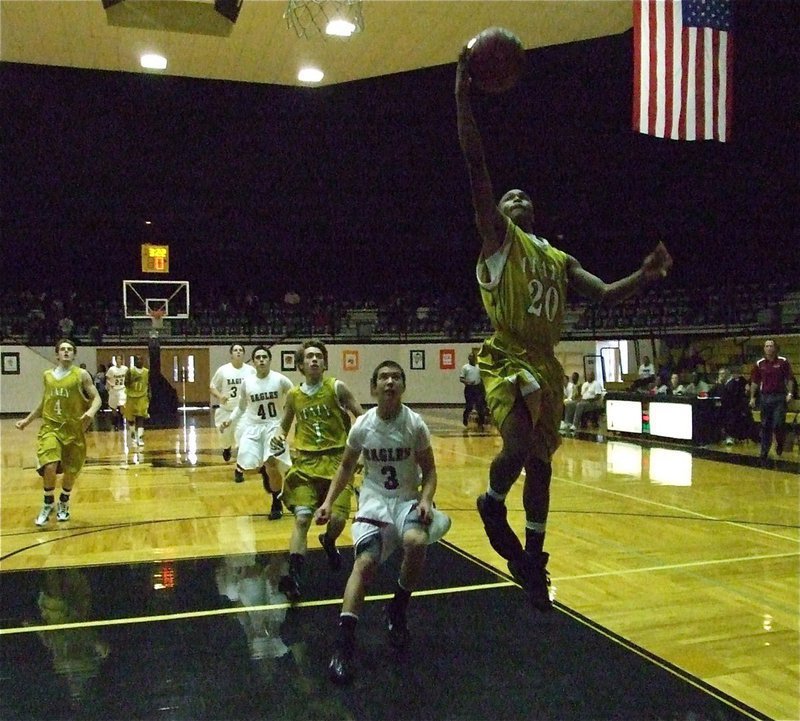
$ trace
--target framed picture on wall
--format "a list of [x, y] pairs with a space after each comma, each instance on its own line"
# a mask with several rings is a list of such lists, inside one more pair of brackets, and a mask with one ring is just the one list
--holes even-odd
[[452, 370], [456, 368], [455, 349], [447, 349], [440, 349], [439, 353], [440, 369], [443, 370]]
[[343, 360], [342, 362], [344, 371], [356, 371], [360, 368], [359, 355], [359, 350], [343, 350]]
[[17, 352], [3, 352], [0, 362], [0, 365], [3, 375], [13, 375], [20, 374], [20, 354]]
[[420, 349], [415, 350], [410, 350], [410, 359], [409, 364], [411, 370], [425, 370], [425, 351]]
[[296, 360], [294, 351], [287, 351], [285, 350], [281, 352], [281, 371], [292, 371], [296, 370]]

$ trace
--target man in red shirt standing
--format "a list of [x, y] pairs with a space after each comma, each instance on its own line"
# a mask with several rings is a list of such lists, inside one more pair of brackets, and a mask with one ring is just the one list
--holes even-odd
[[785, 422], [788, 403], [792, 399], [794, 381], [790, 364], [785, 357], [777, 355], [777, 346], [774, 340], [768, 339], [764, 345], [764, 357], [757, 361], [753, 368], [751, 376], [750, 407], [756, 408], [756, 396], [760, 391], [761, 429], [761, 443], [760, 456], [763, 461], [767, 459], [774, 432], [776, 444], [776, 455], [782, 455], [785, 436]]

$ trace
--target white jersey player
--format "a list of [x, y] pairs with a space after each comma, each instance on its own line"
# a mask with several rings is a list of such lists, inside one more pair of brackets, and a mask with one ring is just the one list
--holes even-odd
[[229, 420], [233, 412], [239, 404], [239, 398], [240, 387], [245, 377], [256, 374], [253, 366], [244, 363], [245, 349], [241, 343], [235, 343], [230, 346], [229, 352], [231, 358], [230, 362], [218, 368], [212, 377], [209, 390], [212, 397], [218, 401], [219, 405], [215, 412], [214, 423], [221, 436], [223, 459], [228, 462], [231, 458], [231, 449], [234, 444], [236, 424], [228, 424], [223, 431], [222, 426], [224, 422]]
[[112, 410], [112, 421], [114, 428], [118, 430], [123, 427], [122, 407], [125, 406], [127, 400], [125, 383], [128, 369], [124, 364], [122, 355], [115, 355], [112, 359], [112, 363], [106, 372], [106, 384], [109, 395], [108, 405]]
[[378, 566], [402, 543], [403, 558], [393, 600], [384, 608], [390, 644], [398, 648], [405, 646], [408, 640], [406, 612], [411, 593], [418, 584], [424, 569], [426, 546], [442, 538], [450, 528], [450, 517], [434, 508], [433, 497], [438, 483], [429, 430], [421, 417], [402, 403], [406, 374], [398, 363], [386, 360], [376, 368], [371, 379], [371, 389], [379, 404], [356, 419], [349, 433], [343, 458], [324, 502], [315, 514], [316, 523], [323, 524], [329, 520], [333, 503], [349, 481], [360, 457], [364, 465], [364, 479], [361, 486], [356, 517], [351, 530], [355, 547], [355, 562], [345, 590], [336, 648], [328, 668], [330, 678], [337, 683], [349, 683], [353, 677], [356, 625], [363, 605], [367, 583], [374, 578]]
[[270, 442], [274, 435], [281, 433], [280, 422], [286, 397], [293, 384], [284, 374], [270, 370], [271, 352], [264, 346], [256, 346], [251, 354], [255, 372], [244, 379], [239, 388], [239, 402], [229, 419], [222, 423], [223, 430], [232, 425], [236, 427], [235, 439], [238, 447], [234, 481], [239, 483], [244, 481], [244, 471], [258, 469], [261, 474], [265, 490], [272, 495], [273, 503], [269, 518], [274, 520], [282, 516], [282, 504], [279, 497], [282, 488], [283, 474], [292, 464], [287, 444], [275, 448]]

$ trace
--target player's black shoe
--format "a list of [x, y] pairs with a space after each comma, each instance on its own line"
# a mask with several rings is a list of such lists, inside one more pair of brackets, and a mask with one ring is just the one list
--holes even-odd
[[504, 503], [496, 500], [487, 494], [482, 494], [477, 499], [477, 508], [489, 541], [494, 550], [508, 561], [519, 556], [523, 551], [521, 543], [507, 522], [507, 509]]
[[328, 536], [327, 533], [323, 533], [318, 536], [318, 538], [327, 556], [329, 567], [331, 570], [338, 571], [342, 565], [341, 555], [335, 544], [335, 541]]
[[336, 684], [341, 685], [349, 684], [353, 680], [354, 672], [354, 653], [352, 648], [341, 645], [334, 651], [328, 666], [328, 674], [331, 681]]
[[524, 589], [532, 606], [543, 613], [552, 610], [552, 602], [550, 596], [551, 581], [546, 567], [550, 555], [543, 552], [536, 557], [524, 551], [521, 556], [508, 562], [508, 570], [514, 578]]
[[301, 595], [298, 575], [290, 572], [288, 575], [281, 576], [278, 585], [278, 590], [286, 595], [291, 604], [300, 601]]
[[273, 497], [271, 510], [268, 516], [268, 520], [276, 520], [280, 519], [283, 515], [283, 506], [281, 501], [279, 497]]
[[405, 609], [398, 608], [392, 601], [384, 607], [384, 618], [385, 618], [389, 642], [392, 647], [396, 649], [404, 649], [408, 644], [410, 635], [408, 630]]
[[223, 449], [222, 454], [223, 460], [226, 462], [230, 461], [232, 456], [231, 449], [230, 447]]
[[244, 481], [244, 477], [243, 472], [238, 469], [237, 468], [234, 472], [234, 482], [237, 483], [243, 483]]

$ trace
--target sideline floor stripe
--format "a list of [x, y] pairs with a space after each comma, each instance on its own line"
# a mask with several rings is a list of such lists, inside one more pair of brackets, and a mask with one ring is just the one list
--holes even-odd
[[[286, 603], [246, 606], [150, 616], [100, 620], [47, 625], [28, 626], [0, 629], [0, 636], [85, 628], [114, 626], [190, 619], [237, 614], [247, 612], [318, 607], [342, 604], [343, 598], [334, 598], [292, 604]], [[488, 583], [442, 589], [427, 589], [413, 592], [415, 597], [428, 596], [439, 596], [515, 586], [511, 581]], [[392, 598], [394, 594], [367, 595], [365, 602], [388, 600]]]

